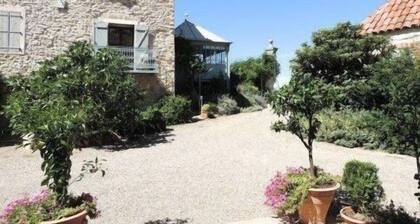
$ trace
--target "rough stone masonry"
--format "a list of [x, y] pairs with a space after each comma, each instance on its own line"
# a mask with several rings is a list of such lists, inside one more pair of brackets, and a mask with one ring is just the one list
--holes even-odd
[[17, 74], [22, 74], [26, 75], [36, 68], [39, 62], [57, 55], [69, 46], [73, 41], [87, 41], [93, 43], [94, 21], [99, 18], [136, 21], [147, 24], [150, 30], [150, 47], [154, 49], [159, 69], [158, 74], [134, 74], [142, 89], [147, 89], [154, 95], [161, 95], [167, 92], [172, 92], [174, 87], [174, 68], [175, 64], [174, 35], [174, 0], [66, 0], [66, 8], [60, 9], [57, 5], [57, 0], [0, 0], [0, 10], [7, 7], [23, 9], [24, 15], [24, 53], [0, 53], [0, 71], [5, 77]]

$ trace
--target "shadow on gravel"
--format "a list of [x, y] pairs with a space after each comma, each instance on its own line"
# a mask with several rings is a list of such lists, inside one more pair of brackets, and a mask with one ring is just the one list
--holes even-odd
[[123, 151], [136, 148], [146, 149], [156, 145], [161, 144], [172, 142], [174, 140], [169, 140], [170, 137], [175, 136], [170, 132], [173, 130], [167, 130], [167, 131], [155, 134], [140, 136], [138, 138], [130, 140], [122, 141], [117, 144], [111, 145], [94, 147], [99, 150], [105, 150], [117, 152], [119, 151]]
[[168, 218], [165, 219], [153, 221], [149, 221], [144, 224], [186, 224], [188, 223], [188, 219], [178, 219], [172, 220]]

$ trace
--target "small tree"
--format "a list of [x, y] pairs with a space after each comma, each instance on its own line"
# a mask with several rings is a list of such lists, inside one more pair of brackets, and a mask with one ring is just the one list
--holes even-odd
[[21, 136], [30, 134], [32, 136], [31, 147], [34, 151], [39, 151], [43, 160], [41, 168], [44, 172], [45, 178], [41, 184], [48, 186], [50, 190], [58, 195], [58, 203], [65, 206], [68, 198], [68, 189], [72, 164], [71, 159], [72, 152], [81, 138], [94, 136], [100, 133], [118, 133], [115, 135], [126, 135], [136, 128], [136, 120], [142, 96], [133, 77], [125, 72], [127, 62], [116, 52], [105, 49], [95, 53], [93, 47], [85, 43], [79, 42], [69, 47], [64, 53], [52, 59], [41, 63], [39, 69], [33, 72], [28, 76], [18, 76], [9, 80], [12, 91], [5, 108], [6, 114], [10, 121], [14, 132]]
[[323, 29], [313, 33], [311, 44], [306, 43], [296, 52], [296, 56], [292, 61], [292, 69], [293, 73], [310, 74], [315, 78], [322, 79], [327, 83], [341, 88], [339, 98], [338, 95], [334, 101], [337, 107], [343, 106], [350, 106], [354, 108], [365, 108], [369, 109], [378, 105], [382, 102], [377, 102], [378, 98], [376, 94], [366, 82], [371, 79], [372, 74], [369, 70], [369, 67], [382, 59], [391, 57], [394, 51], [394, 47], [387, 38], [379, 35], [362, 35], [360, 32], [360, 26], [348, 23], [338, 23], [335, 27], [328, 29]]
[[[415, 178], [419, 181], [419, 190], [420, 188], [420, 96], [420, 66], [419, 64], [416, 70], [409, 71], [404, 75], [393, 79], [390, 90], [391, 100], [387, 108], [389, 113], [395, 124], [394, 134], [398, 139], [398, 145], [406, 151], [412, 152], [416, 158], [418, 173]], [[420, 193], [415, 195], [418, 196], [420, 201]]]
[[276, 114], [280, 116], [282, 120], [278, 121], [273, 126], [274, 131], [288, 131], [296, 135], [304, 145], [308, 151], [310, 170], [312, 176], [315, 177], [316, 173], [313, 157], [313, 142], [320, 127], [320, 123], [316, 116], [317, 114], [331, 103], [331, 86], [326, 84], [321, 79], [314, 79], [308, 74], [302, 75], [294, 74], [290, 83], [272, 94], [269, 98], [269, 100]]

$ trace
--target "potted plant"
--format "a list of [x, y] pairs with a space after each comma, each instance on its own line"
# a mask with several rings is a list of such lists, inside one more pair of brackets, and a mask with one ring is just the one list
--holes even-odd
[[[84, 193], [80, 196], [77, 197], [73, 196], [69, 196], [67, 204], [72, 204], [71, 207], [62, 206], [56, 203], [57, 194], [53, 193], [49, 189], [45, 188], [37, 194], [31, 197], [27, 196], [13, 201], [6, 205], [6, 207], [0, 212], [0, 223], [4, 224], [8, 223], [51, 224], [74, 224], [87, 223], [86, 217], [95, 218], [100, 214], [96, 207], [96, 198], [88, 194]], [[56, 220], [54, 221], [44, 221], [46, 220]]]
[[[126, 65], [126, 61], [119, 57], [117, 53], [105, 50], [94, 53], [92, 46], [78, 41], [61, 55], [40, 64], [39, 69], [33, 72], [28, 76], [17, 76], [10, 79], [9, 84], [12, 90], [5, 109], [5, 113], [10, 120], [14, 133], [20, 136], [31, 135], [30, 141], [23, 146], [29, 146], [35, 152], [39, 152], [42, 159], [41, 168], [45, 176], [40, 185], [48, 187], [50, 196], [38, 203], [25, 199], [23, 206], [18, 203], [17, 210], [35, 209], [41, 208], [43, 216], [35, 222], [25, 221], [26, 216], [22, 217], [23, 221], [17, 223], [39, 223], [39, 222], [84, 224], [86, 215], [95, 216], [91, 211], [96, 204], [84, 194], [80, 196], [72, 196], [68, 190], [71, 178], [72, 162], [71, 158], [73, 151], [80, 140], [93, 136], [98, 133], [114, 132], [122, 126], [126, 127], [127, 122], [120, 124], [106, 116], [115, 110], [125, 115], [127, 120], [135, 115], [130, 110], [122, 106], [128, 105], [123, 99], [130, 98], [137, 99], [135, 84], [134, 79], [124, 75], [122, 68]], [[103, 171], [97, 167], [99, 162], [96, 158], [94, 162], [87, 162], [83, 168], [85, 172], [92, 173]], [[113, 84], [123, 86], [132, 92], [123, 91]], [[3, 217], [8, 223], [10, 216]], [[77, 180], [84, 178], [82, 174]], [[99, 94], [97, 89], [102, 89]]]
[[344, 219], [345, 223], [352, 224], [367, 224], [373, 222], [374, 212], [380, 208], [380, 203], [384, 196], [384, 191], [381, 185], [381, 183], [377, 174], [378, 168], [372, 163], [366, 162], [362, 162], [354, 160], [349, 162], [345, 165], [342, 182], [343, 186], [343, 190], [352, 206], [343, 208], [340, 212], [341, 217]]
[[[301, 202], [306, 201], [312, 186], [313, 187], [321, 187], [330, 186], [335, 187], [335, 177], [319, 169], [317, 178], [312, 178], [309, 170], [301, 167], [297, 168], [287, 168], [286, 173], [278, 172], [276, 176], [272, 179], [270, 183], [266, 188], [265, 193], [266, 199], [265, 204], [273, 208], [279, 217], [281, 217], [293, 223], [299, 220], [299, 210], [306, 204]], [[310, 209], [309, 207], [304, 209]]]
[[288, 131], [296, 135], [304, 145], [308, 152], [309, 163], [309, 167], [308, 171], [311, 178], [310, 184], [306, 184], [298, 187], [304, 188], [308, 193], [305, 197], [301, 197], [300, 205], [299, 209], [300, 221], [304, 223], [325, 223], [326, 217], [328, 210], [337, 190], [341, 185], [337, 182], [332, 183], [333, 179], [326, 175], [327, 180], [322, 180], [330, 184], [324, 185], [317, 185], [317, 179], [324, 175], [315, 167], [313, 157], [313, 144], [320, 125], [317, 115], [323, 109], [331, 104], [332, 98], [332, 87], [319, 79], [315, 79], [309, 74], [301, 74], [297, 73], [292, 76], [292, 79], [288, 85], [284, 86], [279, 90], [270, 95], [269, 100], [275, 113], [282, 118], [272, 126], [275, 131]]
[[217, 106], [213, 104], [209, 103], [211, 104], [204, 104], [201, 109], [201, 118], [203, 119], [214, 118], [217, 113]]

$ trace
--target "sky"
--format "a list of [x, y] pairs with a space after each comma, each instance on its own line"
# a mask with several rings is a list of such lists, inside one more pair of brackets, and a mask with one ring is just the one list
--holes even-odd
[[274, 40], [275, 46], [279, 48], [278, 59], [281, 65], [281, 73], [277, 81], [277, 85], [281, 85], [287, 82], [290, 77], [289, 61], [293, 58], [296, 50], [300, 47], [302, 43], [310, 41], [312, 33], [322, 28], [332, 27], [339, 22], [350, 21], [354, 23], [360, 23], [382, 5], [387, 0], [175, 0], [176, 8], [176, 27], [185, 20], [185, 13], [189, 14], [189, 20], [228, 40], [233, 42], [230, 53], [230, 62], [261, 55], [268, 44], [269, 38]]

